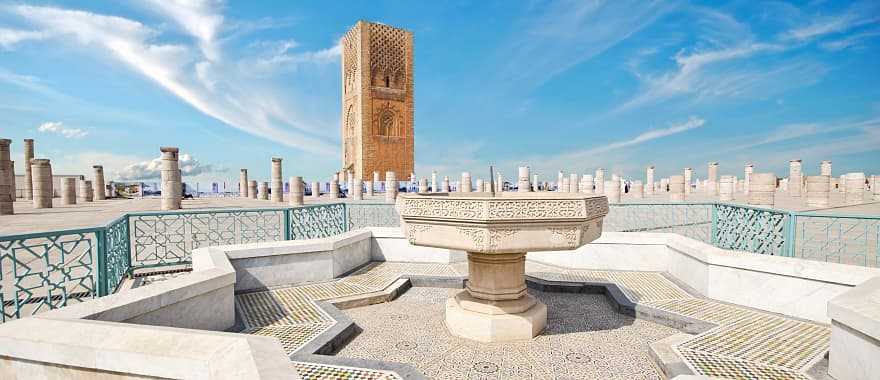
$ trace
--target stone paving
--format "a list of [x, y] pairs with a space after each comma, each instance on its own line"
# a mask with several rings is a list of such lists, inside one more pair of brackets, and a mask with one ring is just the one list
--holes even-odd
[[[807, 379], [805, 372], [825, 355], [829, 347], [830, 327], [693, 296], [660, 273], [575, 270], [565, 270], [529, 262], [526, 275], [552, 281], [583, 281], [615, 283], [628, 298], [643, 307], [653, 308], [704, 321], [716, 326], [676, 344], [673, 348], [694, 373], [724, 378]], [[412, 276], [459, 277], [466, 273], [466, 264], [372, 263], [355, 274], [328, 282], [287, 287], [237, 295], [236, 302], [245, 322], [245, 332], [278, 337], [288, 353], [294, 353], [336, 322], [314, 302], [383, 290], [401, 277]], [[621, 378], [651, 378], [659, 375], [626, 355], [596, 356], [600, 353], [574, 350], [564, 353], [552, 350], [552, 336], [597, 330], [607, 330], [621, 339], [642, 339], [639, 344], [645, 344], [673, 333], [668, 328], [614, 313], [602, 313], [602, 302], [591, 295], [534, 292], [560, 313], [575, 307], [587, 308], [590, 312], [574, 310], [578, 315], [590, 315], [581, 320], [556, 321], [540, 338], [524, 343], [534, 355], [566, 356], [551, 366], [547, 360], [543, 365], [556, 370], [540, 372], [541, 365], [530, 364], [539, 378], [567, 378], [566, 370], [581, 368], [580, 377], [604, 367], [603, 378], [612, 373], [609, 365], [619, 362]], [[413, 338], [398, 341], [402, 346], [395, 349], [386, 346], [383, 360], [401, 360], [406, 356], [392, 357], [395, 351], [436, 346], [462, 347], [442, 337], [442, 309], [433, 310], [449, 295], [445, 289], [418, 288], [400, 298], [402, 306], [422, 302], [422, 307], [404, 307], [399, 319], [415, 318], [425, 326], [421, 330], [383, 329], [385, 335]], [[493, 360], [474, 362], [477, 350], [470, 348], [449, 349], [434, 367], [428, 366], [423, 355], [410, 356], [413, 365], [432, 375], [450, 372], [453, 377], [496, 378], [503, 375], [515, 377], [527, 367], [518, 366], [504, 367], [505, 362], [520, 360], [533, 364], [549, 358], [531, 357], [491, 356]], [[372, 306], [347, 311], [349, 315], [369, 317]], [[319, 376], [303, 378], [344, 378], [356, 375], [352, 372], [348, 375]], [[359, 343], [355, 338], [352, 348], [345, 347], [339, 354], [351, 353]], [[639, 327], [648, 334], [640, 335], [626, 329]], [[329, 371], [336, 373], [356, 370], [339, 367]], [[394, 327], [395, 317], [389, 315], [388, 325]], [[372, 376], [389, 375], [377, 370]], [[592, 344], [582, 343], [579, 347], [586, 349]], [[441, 339], [439, 343], [423, 339]], [[371, 374], [370, 369], [357, 369]], [[619, 354], [623, 351], [608, 351]]]
[[[0, 215], [0, 235], [29, 233], [100, 226], [128, 212], [147, 211], [158, 211], [160, 207], [160, 198], [120, 199], [110, 199], [92, 202], [79, 202], [75, 205], [62, 205], [60, 198], [55, 198], [53, 208], [43, 209], [34, 209], [31, 202], [20, 200], [15, 201], [15, 215]], [[287, 201], [279, 203], [263, 200], [229, 197], [206, 198], [184, 199], [182, 203], [182, 210], [288, 207]], [[870, 196], [866, 195], [864, 205], [843, 206], [837, 193], [832, 192], [831, 208], [823, 209], [815, 212], [838, 214], [880, 215], [880, 202], [870, 200]], [[793, 198], [777, 193], [777, 204], [775, 208], [799, 211], [812, 210], [802, 204], [802, 198]], [[624, 194], [622, 198], [622, 203], [661, 203], [668, 202], [668, 194], [656, 195], [636, 200]], [[344, 202], [355, 202], [349, 198], [333, 199], [328, 196], [322, 196], [318, 201], [306, 196], [305, 204], [314, 204]], [[712, 202], [713, 198], [700, 194], [695, 194], [688, 198], [686, 202]], [[384, 202], [384, 194], [378, 194], [371, 197], [364, 195], [364, 202]], [[734, 203], [746, 203], [742, 194], [738, 194]]]

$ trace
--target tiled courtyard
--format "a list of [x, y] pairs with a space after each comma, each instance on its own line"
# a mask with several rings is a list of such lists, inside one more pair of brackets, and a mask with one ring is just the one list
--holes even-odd
[[[610, 377], [631, 379], [663, 377], [656, 363], [649, 355], [649, 344], [682, 332], [658, 322], [618, 313], [611, 298], [597, 294], [576, 294], [529, 291], [549, 306], [548, 326], [542, 335], [530, 341], [502, 344], [482, 344], [454, 337], [447, 332], [443, 320], [443, 303], [456, 289], [416, 286], [394, 301], [342, 310], [363, 330], [337, 353], [337, 357], [409, 364], [431, 378], [583, 378]], [[608, 283], [616, 285], [628, 299], [640, 307], [706, 322], [710, 327], [698, 334], [686, 336], [671, 348], [693, 373], [724, 378], [807, 379], [806, 372], [823, 358], [829, 347], [830, 327], [693, 296], [662, 273], [568, 270], [529, 262], [527, 276], [550, 281]], [[408, 276], [461, 279], [467, 272], [466, 264], [372, 263], [352, 275], [329, 282], [279, 288], [236, 295], [236, 302], [243, 321], [244, 332], [278, 337], [288, 354], [296, 355], [298, 351], [337, 323], [316, 301], [333, 301], [379, 292]], [[394, 375], [387, 372], [312, 364], [304, 378], [381, 378]]]

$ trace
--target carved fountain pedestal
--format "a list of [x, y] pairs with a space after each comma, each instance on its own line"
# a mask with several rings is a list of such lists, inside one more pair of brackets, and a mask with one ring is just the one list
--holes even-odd
[[492, 198], [489, 194], [473, 193], [463, 196], [440, 194], [419, 195], [411, 194], [401, 195], [398, 199], [398, 208], [407, 238], [414, 245], [463, 250], [468, 252], [469, 275], [466, 289], [448, 300], [446, 306], [446, 324], [451, 333], [458, 336], [484, 342], [503, 342], [530, 339], [539, 334], [546, 325], [547, 307], [528, 293], [525, 281], [525, 260], [527, 251], [544, 251], [573, 250], [601, 236], [602, 220], [609, 210], [605, 196], [594, 196], [571, 193], [544, 193], [506, 192]]

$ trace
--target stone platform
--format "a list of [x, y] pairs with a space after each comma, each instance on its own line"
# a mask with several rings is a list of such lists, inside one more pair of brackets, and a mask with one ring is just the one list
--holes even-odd
[[[808, 371], [822, 361], [829, 347], [830, 327], [695, 296], [664, 273], [644, 272], [569, 270], [527, 262], [527, 270], [533, 294], [561, 304], [581, 304], [600, 315], [608, 315], [608, 307], [623, 314], [614, 313], [617, 322], [608, 325], [606, 320], [574, 310], [582, 319], [566, 317], [566, 323], [552, 322], [560, 316], [549, 315], [551, 326], [544, 335], [522, 344], [546, 345], [535, 354], [552, 355], [551, 341], [564, 339], [570, 334], [591, 334], [590, 323], [606, 324], [600, 330], [651, 343], [653, 362], [668, 376], [693, 374], [732, 378], [806, 379]], [[389, 301], [404, 291], [408, 285], [436, 287], [440, 285], [461, 287], [466, 264], [425, 264], [384, 262], [370, 264], [353, 274], [333, 281], [277, 288], [236, 295], [236, 302], [242, 332], [277, 337], [293, 361], [327, 367], [326, 371], [358, 372], [362, 378], [421, 378], [420, 372], [433, 376], [431, 364], [459, 362], [459, 368], [477, 375], [493, 369], [502, 370], [507, 362], [501, 357], [487, 355], [481, 367], [474, 362], [475, 350], [437, 352], [435, 357], [413, 356], [409, 365], [395, 365], [391, 361], [404, 361], [387, 342], [407, 336], [437, 336], [435, 331], [385, 333], [384, 342], [367, 343], [376, 339], [369, 317], [371, 308], [388, 308], [390, 315], [396, 310], [406, 309], [407, 302], [425, 303], [422, 314], [427, 324], [433, 318], [442, 318], [442, 313], [429, 314], [431, 302], [445, 302], [447, 294], [445, 289], [418, 289], [391, 303], [350, 310], [350, 316], [339, 310]], [[603, 355], [604, 377], [613, 377], [616, 372], [607, 365], [620, 364], [620, 378], [656, 377], [661, 375], [623, 356], [614, 357], [609, 363]], [[588, 361], [590, 354], [574, 352], [571, 357], [557, 360]], [[365, 331], [346, 347], [342, 346], [357, 332], [356, 321]], [[605, 293], [605, 300], [589, 294], [559, 294], [558, 291], [581, 293]], [[555, 371], [565, 371], [568, 365], [561, 362], [550, 367]], [[646, 335], [633, 334], [632, 326], [645, 328]], [[373, 349], [355, 355], [359, 346]], [[340, 377], [307, 376], [303, 378], [336, 378]], [[338, 352], [338, 356], [317, 355]], [[492, 379], [501, 375], [478, 376]], [[571, 325], [581, 332], [570, 332]], [[555, 373], [554, 377], [564, 377], [564, 373]], [[405, 350], [411, 343], [402, 343]]]

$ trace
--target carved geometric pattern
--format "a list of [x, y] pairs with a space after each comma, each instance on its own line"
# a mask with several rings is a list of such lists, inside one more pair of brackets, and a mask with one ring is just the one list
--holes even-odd
[[580, 218], [604, 216], [608, 211], [607, 201], [601, 197], [581, 200], [449, 200], [406, 198], [402, 201], [402, 210], [404, 214], [410, 216], [459, 219], [525, 220], [529, 219], [570, 218]]
[[406, 48], [407, 34], [403, 31], [386, 25], [370, 23], [370, 65], [373, 86], [382, 86], [397, 89], [404, 89], [407, 77], [406, 68]]

